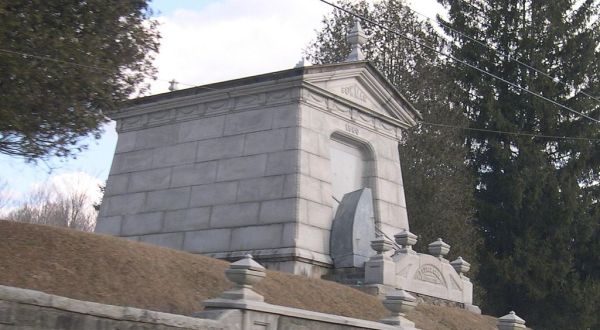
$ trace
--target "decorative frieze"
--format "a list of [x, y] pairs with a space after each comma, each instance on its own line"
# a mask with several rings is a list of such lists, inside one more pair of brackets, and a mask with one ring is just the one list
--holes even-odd
[[221, 93], [220, 98], [211, 97], [206, 99], [196, 98], [195, 103], [191, 104], [189, 100], [184, 101], [178, 100], [170, 102], [165, 102], [159, 105], [153, 104], [147, 107], [132, 107], [123, 109], [123, 110], [110, 116], [114, 119], [117, 119], [117, 130], [119, 133], [129, 131], [158, 126], [170, 123], [183, 122], [205, 117], [217, 116], [225, 114], [252, 110], [267, 107], [275, 107], [283, 104], [287, 104], [297, 101], [297, 93], [293, 92], [299, 88], [287, 87], [285, 89], [272, 91], [254, 91], [251, 93], [240, 93], [236, 96], [231, 93]]
[[418, 280], [434, 284], [444, 286], [442, 287], [447, 287], [446, 281], [443, 276], [441, 271], [436, 267], [430, 264], [425, 264], [418, 269], [415, 274], [414, 278]]

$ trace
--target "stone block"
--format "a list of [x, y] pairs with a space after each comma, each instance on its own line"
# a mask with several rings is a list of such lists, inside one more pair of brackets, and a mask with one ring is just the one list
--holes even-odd
[[283, 190], [283, 198], [296, 197], [299, 195], [299, 176], [296, 174], [289, 174], [285, 176], [285, 178]]
[[277, 129], [246, 134], [245, 138], [244, 151], [244, 155], [249, 155], [279, 151], [285, 149], [286, 137], [286, 129]]
[[228, 114], [226, 117], [225, 124], [224, 135], [232, 135], [267, 130], [271, 128], [273, 117], [272, 109], [266, 109], [261, 109]]
[[300, 135], [298, 127], [291, 127], [286, 129], [286, 135], [284, 149], [288, 150], [292, 149], [297, 150], [295, 149], [300, 149], [300, 143], [299, 139]]
[[142, 211], [144, 207], [145, 199], [145, 193], [133, 193], [135, 194], [130, 194], [115, 196], [110, 197], [106, 199], [106, 216], [121, 215], [138, 213]]
[[377, 140], [374, 140], [375, 151], [375, 155], [377, 159], [385, 158], [386, 159], [395, 162], [399, 162], [398, 142], [394, 140], [381, 137], [378, 137]]
[[284, 247], [290, 247], [294, 246], [297, 239], [298, 239], [297, 232], [297, 225], [294, 221], [293, 223], [288, 223], [284, 224], [284, 227], [281, 242], [281, 246]]
[[406, 201], [404, 189], [403, 185], [398, 187], [398, 205], [404, 208], [406, 208]]
[[321, 204], [322, 204], [329, 207], [333, 207], [334, 204], [338, 203], [333, 200], [333, 196], [332, 185], [330, 182], [321, 181]]
[[260, 177], [265, 174], [265, 168], [267, 160], [267, 154], [257, 155], [220, 160], [218, 166], [217, 181], [225, 181]]
[[105, 197], [117, 195], [126, 193], [128, 188], [128, 184], [129, 174], [114, 174], [109, 176], [107, 180], [106, 187], [104, 195]]
[[117, 144], [116, 146], [115, 153], [122, 153], [131, 151], [135, 150], [135, 145], [137, 133], [136, 131], [132, 131], [128, 132], [123, 132], [118, 134]]
[[292, 127], [298, 126], [300, 121], [298, 107], [297, 105], [288, 105], [290, 106], [285, 106], [273, 109], [273, 128]]
[[396, 285], [396, 266], [394, 262], [389, 257], [385, 256], [376, 256], [365, 262], [365, 284], [381, 284], [393, 287]]
[[192, 187], [190, 202], [190, 207], [205, 206], [231, 203], [236, 201], [237, 187], [238, 183], [234, 180], [229, 182], [225, 182], [202, 185]]
[[301, 110], [302, 115], [301, 118], [302, 123], [300, 124], [304, 127], [307, 127], [319, 132], [332, 132], [332, 117], [320, 111], [308, 106], [302, 105]]
[[223, 135], [225, 116], [216, 116], [212, 117], [207, 117], [200, 119], [181, 123], [179, 131], [178, 140], [180, 142], [198, 141], [211, 138], [219, 137]]
[[157, 245], [169, 248], [181, 250], [183, 246], [184, 232], [178, 233], [169, 233], [163, 234], [145, 235], [140, 237], [140, 241], [146, 243]]
[[302, 127], [300, 131], [301, 141], [301, 149], [308, 152], [313, 154], [320, 155], [319, 140], [319, 133], [310, 129]]
[[[311, 200], [317, 202], [322, 202], [322, 198], [321, 181], [315, 178], [308, 175], [300, 174], [298, 176], [299, 192], [299, 196], [304, 199]], [[331, 197], [328, 198], [331, 199]]]
[[397, 211], [398, 211], [397, 206], [391, 203], [384, 201], [379, 200], [375, 200], [374, 205], [376, 212], [376, 217], [383, 223], [393, 223], [393, 219], [398, 216]]
[[175, 188], [149, 192], [147, 198], [145, 209], [150, 211], [153, 210], [170, 210], [181, 209], [187, 207], [189, 202], [190, 196], [190, 187], [185, 187], [183, 188]]
[[167, 124], [167, 125], [152, 127], [141, 130], [137, 132], [135, 147], [138, 150], [143, 149], [160, 147], [173, 145], [177, 143], [178, 138], [179, 126], [176, 124]]
[[319, 155], [329, 158], [330, 157], [331, 139], [329, 135], [326, 135], [326, 132], [320, 132], [319, 136], [318, 134]]
[[267, 176], [269, 177], [264, 177], [253, 179], [244, 180], [239, 182], [239, 188], [237, 194], [237, 201], [241, 202], [256, 201], [261, 201], [282, 198], [285, 176]]
[[121, 231], [122, 220], [122, 216], [113, 216], [111, 217], [99, 217], [96, 226], [93, 232], [110, 235], [114, 235], [118, 236]]
[[386, 159], [380, 159], [377, 163], [377, 175], [381, 178], [389, 181], [396, 182], [401, 182], [402, 178], [401, 177], [401, 173], [400, 164]]
[[218, 161], [211, 161], [209, 162], [204, 162], [173, 167], [172, 172], [171, 187], [177, 187], [195, 185], [205, 184], [214, 182], [216, 179], [217, 167]]
[[271, 224], [273, 225], [255, 226], [251, 226], [232, 229], [232, 236], [230, 244], [230, 250], [233, 251], [275, 248], [279, 248], [281, 243], [281, 239], [283, 231], [283, 224]]
[[409, 228], [408, 224], [406, 208], [399, 205], [388, 203], [384, 201], [379, 200], [375, 200], [375, 205], [377, 206], [376, 211], [378, 215], [378, 218], [382, 224], [386, 224], [396, 229], [396, 231], [401, 228]]
[[297, 246], [303, 248], [316, 252], [325, 254], [329, 254], [329, 241], [330, 231], [324, 229], [311, 226], [300, 223], [297, 226], [297, 235], [298, 239]]
[[209, 226], [211, 207], [202, 207], [200, 208], [193, 208], [181, 210], [169, 211], [165, 212], [164, 225], [164, 231], [168, 232], [181, 231], [188, 231], [208, 228]]
[[220, 205], [214, 206], [211, 216], [210, 224], [212, 228], [233, 227], [254, 225], [258, 223], [259, 207], [259, 203], [239, 203], [241, 204]]
[[152, 161], [153, 153], [149, 150], [141, 150], [124, 153], [114, 155], [113, 163], [111, 169], [111, 174], [117, 174], [135, 171], [138, 171], [150, 169], [152, 166]]
[[311, 154], [307, 152], [300, 150], [298, 158], [299, 158], [299, 167], [298, 172], [299, 172], [306, 175], [310, 175], [310, 171], [309, 160]]
[[[11, 302], [3, 300], [0, 300], [0, 324], [15, 324], [16, 322], [17, 311], [16, 310], [16, 303], [11, 301]], [[8, 326], [5, 328], [9, 329]], [[23, 325], [25, 324], [20, 324]]]
[[288, 150], [286, 151], [282, 151], [269, 154], [266, 169], [266, 175], [272, 175], [289, 174], [297, 172], [298, 166], [298, 152], [295, 150]]
[[150, 170], [144, 171], [134, 172], [130, 174], [128, 189], [129, 192], [134, 192], [164, 189], [169, 187], [171, 176], [171, 168], [162, 168], [160, 169]]
[[398, 196], [399, 184], [395, 182], [384, 180], [380, 178], [377, 182], [377, 194], [375, 198], [388, 202], [392, 203], [397, 204], [399, 200]]
[[211, 230], [206, 230], [185, 232], [183, 249], [188, 252], [197, 253], [222, 252], [229, 250], [229, 243], [231, 240], [231, 229], [209, 229]]
[[154, 168], [160, 167], [164, 167], [176, 165], [180, 165], [192, 163], [195, 161], [196, 154], [197, 144], [196, 142], [188, 142], [190, 143], [185, 143], [157, 148], [152, 150], [152, 163]]
[[332, 208], [322, 204], [311, 201], [306, 201], [307, 213], [307, 223], [313, 226], [326, 229], [331, 229], [332, 220], [334, 215], [332, 213]]
[[121, 235], [125, 236], [140, 235], [150, 234], [155, 233], [159, 233], [162, 228], [163, 212], [153, 212], [151, 213], [143, 213], [132, 215], [125, 216], [122, 228]]
[[311, 176], [320, 180], [325, 181], [331, 181], [331, 172], [329, 159], [320, 156], [309, 154], [309, 172]]
[[270, 223], [291, 222], [295, 220], [297, 207], [298, 199], [292, 198], [287, 199], [282, 199], [266, 201], [262, 202], [261, 204], [259, 220], [260, 223]]
[[198, 162], [202, 162], [212, 160], [216, 160], [235, 157], [242, 155], [244, 144], [244, 135], [236, 135], [234, 136], [222, 137], [220, 138], [205, 140], [198, 142], [198, 148], [196, 160]]

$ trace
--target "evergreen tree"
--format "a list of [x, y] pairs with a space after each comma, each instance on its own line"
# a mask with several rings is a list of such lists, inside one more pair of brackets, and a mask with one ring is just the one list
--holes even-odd
[[[464, 144], [464, 136], [461, 131], [427, 125], [419, 125], [406, 133], [399, 147], [410, 226], [410, 230], [420, 236], [416, 249], [421, 252], [426, 252], [427, 244], [440, 237], [452, 245], [451, 258], [461, 256], [467, 260], [474, 261], [480, 240], [472, 222], [473, 206], [472, 202], [473, 182], [465, 162], [466, 150]], [[425, 122], [464, 126], [465, 119], [461, 111], [453, 107], [448, 97], [455, 86], [447, 77], [444, 70], [445, 62], [435, 53], [390, 31], [364, 21], [362, 25], [369, 38], [365, 47], [366, 56], [411, 103], [422, 113]], [[370, 5], [367, 1], [355, 2], [343, 1], [338, 4], [346, 9], [359, 14], [393, 30], [403, 32], [420, 42], [439, 48], [444, 47], [443, 41], [429, 24], [418, 19], [403, 1], [391, 0]], [[345, 39], [347, 32], [353, 25], [354, 16], [336, 9], [331, 15], [323, 20], [323, 28], [308, 51], [309, 58], [316, 63], [326, 63], [343, 62], [350, 50]], [[471, 278], [477, 273], [477, 264], [473, 262]], [[478, 297], [482, 291], [476, 290]]]
[[[487, 290], [484, 311], [501, 315], [513, 308], [535, 328], [562, 329], [600, 328], [600, 264], [598, 202], [599, 198], [600, 140], [550, 138], [471, 131], [467, 140], [470, 152], [468, 159], [476, 176], [476, 221], [484, 237], [484, 248], [480, 254], [480, 284]], [[444, 23], [465, 34], [493, 46], [497, 51], [485, 47], [448, 29], [447, 34], [455, 38], [451, 48], [453, 56], [594, 118], [599, 118], [600, 101], [587, 95], [600, 95], [600, 54], [599, 50], [600, 26], [597, 20], [599, 8], [597, 1], [485, 0], [474, 2], [459, 0], [439, 0], [449, 10], [449, 21]], [[599, 138], [600, 124], [456, 62], [449, 71], [460, 88], [454, 94], [455, 103], [464, 109], [472, 127], [479, 129], [531, 133], [538, 135]], [[558, 79], [553, 79], [519, 64], [515, 60], [528, 64]]]
[[66, 156], [83, 147], [78, 141], [86, 135], [100, 136], [102, 124], [109, 120], [102, 112], [114, 111], [117, 103], [126, 99], [137, 90], [143, 90], [142, 85], [145, 79], [152, 77], [155, 71], [152, 65], [153, 54], [158, 50], [158, 32], [146, 0], [111, 1], [95, 0], [40, 0], [20, 1], [0, 0], [0, 153], [34, 160], [50, 156]]

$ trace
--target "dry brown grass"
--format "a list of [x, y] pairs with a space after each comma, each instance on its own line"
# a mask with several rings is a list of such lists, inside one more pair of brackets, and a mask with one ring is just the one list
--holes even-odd
[[[66, 297], [109, 304], [122, 305], [186, 315], [202, 309], [201, 302], [214, 297], [232, 286], [223, 275], [228, 263], [206, 257], [169, 249], [129, 241], [113, 237], [45, 226], [0, 221], [0, 284], [37, 290]], [[336, 283], [269, 271], [267, 277], [256, 288], [269, 303], [350, 317], [372, 320], [377, 320], [387, 315], [387, 311], [375, 297]], [[463, 310], [445, 307], [420, 305], [408, 317], [423, 329], [495, 329], [495, 318], [477, 315]]]

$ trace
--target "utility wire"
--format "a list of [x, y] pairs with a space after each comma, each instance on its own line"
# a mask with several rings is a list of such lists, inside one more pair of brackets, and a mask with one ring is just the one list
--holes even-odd
[[542, 99], [564, 109], [588, 119], [599, 124], [600, 121], [585, 114], [544, 96], [496, 75], [478, 67], [465, 61], [461, 60], [454, 56], [438, 50], [434, 47], [423, 43], [404, 35], [399, 32], [349, 10], [345, 9], [326, 0], [318, 0], [326, 4], [344, 12], [350, 15], [363, 20], [381, 28], [398, 36], [439, 54], [478, 71], [495, 79], [503, 82], [508, 85]]
[[[455, 126], [451, 125], [436, 123], [420, 122], [421, 124], [448, 128], [469, 130], [494, 133], [498, 134], [519, 135], [528, 136], [538, 138], [572, 139], [573, 140], [583, 140], [596, 141], [600, 139], [596, 139], [579, 137], [558, 136], [538, 135], [531, 133], [525, 133], [502, 131]], [[40, 56], [27, 53], [19, 52], [0, 48], [0, 52], [4, 52], [10, 54], [24, 56], [46, 60], [63, 64], [76, 66], [90, 69], [114, 72], [111, 70], [96, 66], [85, 65], [74, 62], [61, 60], [45, 56]], [[220, 89], [202, 86], [196, 86], [198, 88], [202, 88], [214, 91], [220, 91]], [[166, 80], [156, 79], [158, 81], [171, 82]], [[179, 84], [190, 86], [194, 86], [189, 84], [181, 83]]]
[[424, 122], [418, 122], [424, 125], [446, 128], [468, 130], [473, 131], [495, 133], [501, 135], [527, 136], [534, 138], [560, 139], [567, 140], [576, 140], [589, 141], [593, 142], [600, 141], [600, 138], [577, 137], [565, 136], [558, 136], [538, 134], [532, 133], [518, 132], [502, 131], [498, 130], [484, 129], [468, 127], [456, 126], [447, 124]]
[[[599, 139], [580, 137], [558, 136], [540, 135], [532, 133], [524, 133], [503, 131], [484, 129], [456, 126], [444, 124], [436, 123], [420, 122], [421, 124], [448, 128], [468, 130], [510, 135], [517, 135], [528, 136], [536, 138], [542, 138], [565, 139], [577, 140], [598, 141]], [[16, 55], [40, 59], [68, 65], [109, 72], [113, 72], [113, 70], [96, 66], [82, 64], [70, 61], [61, 60], [46, 56], [42, 56], [5, 49], [0, 48], [0, 52]], [[203, 88], [214, 91], [219, 91], [219, 89], [201, 86], [195, 86], [198, 88]], [[194, 87], [194, 85], [177, 82], [180, 84]], [[157, 79], [157, 81], [170, 82], [166, 80]]]
[[[436, 20], [414, 9], [409, 6], [403, 5], [404, 7], [434, 23], [436, 23], [456, 33], [462, 37], [470, 40], [478, 44], [491, 50], [496, 53], [509, 59], [550, 79], [554, 82], [571, 88], [573, 87], [561, 80], [557, 77], [549, 74], [529, 64], [525, 63], [506, 53], [498, 49], [493, 47], [486, 43], [476, 39], [462, 32], [457, 30], [446, 24], [440, 21], [436, 21]], [[600, 102], [600, 98], [594, 96], [589, 94], [582, 90], [578, 91], [584, 95], [596, 101]]]

